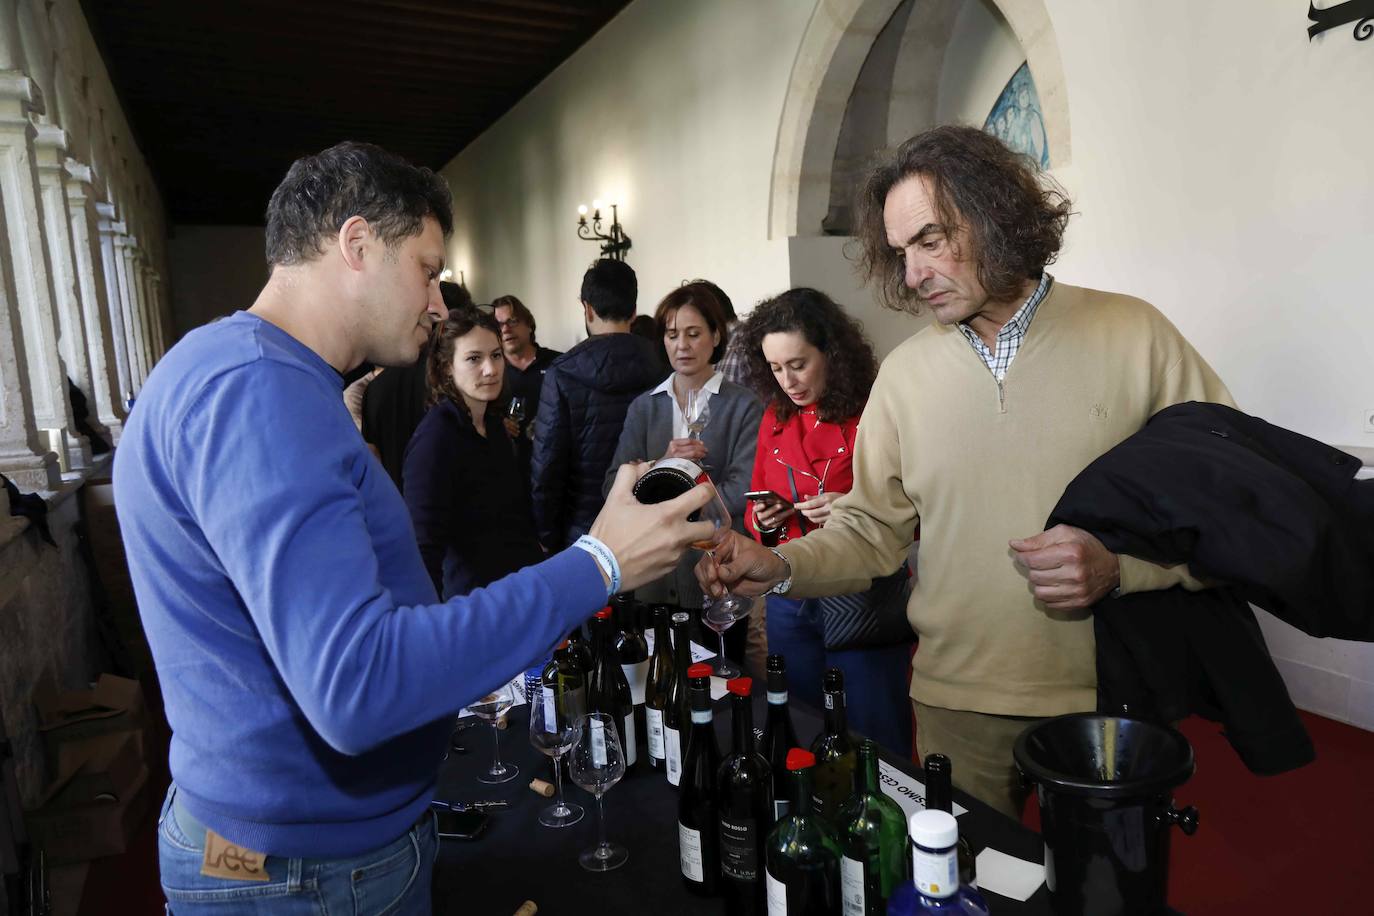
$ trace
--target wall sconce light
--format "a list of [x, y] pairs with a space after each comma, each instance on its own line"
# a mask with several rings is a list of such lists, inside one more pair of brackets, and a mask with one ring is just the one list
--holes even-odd
[[[452, 281], [454, 274], [453, 269], [446, 268], [440, 273], [439, 278], [442, 281]], [[460, 270], [458, 272], [459, 277], [458, 284], [466, 288], [464, 271]]]
[[611, 204], [612, 216], [610, 225], [605, 235], [601, 231], [601, 201], [593, 200], [589, 223], [587, 205], [578, 206], [577, 236], [584, 240], [603, 242], [601, 252], [604, 257], [621, 261], [625, 260], [625, 254], [631, 247], [631, 240], [619, 222], [617, 204]]

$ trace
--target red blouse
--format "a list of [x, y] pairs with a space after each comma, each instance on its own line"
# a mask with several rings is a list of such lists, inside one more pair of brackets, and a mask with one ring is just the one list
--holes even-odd
[[[793, 493], [787, 470], [791, 469], [796, 488], [796, 501], [809, 499], [823, 492], [849, 492], [853, 483], [852, 462], [853, 448], [860, 417], [848, 418], [838, 423], [819, 421], [813, 405], [798, 412], [785, 422], [780, 422], [771, 403], [766, 409], [761, 422], [750, 490], [772, 490], [792, 501]], [[800, 512], [789, 517], [781, 537], [783, 541], [802, 536]], [[752, 502], [745, 514], [745, 524], [750, 533], [758, 539]], [[807, 531], [817, 527], [807, 521]]]

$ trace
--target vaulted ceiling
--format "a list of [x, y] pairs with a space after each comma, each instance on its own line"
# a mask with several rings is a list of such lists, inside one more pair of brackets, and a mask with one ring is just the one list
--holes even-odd
[[375, 142], [419, 164], [438, 169], [487, 128], [626, 5], [630, 0], [185, 0], [82, 0], [82, 5], [137, 140], [159, 184], [172, 223], [261, 224], [268, 197], [293, 159], [347, 139]]

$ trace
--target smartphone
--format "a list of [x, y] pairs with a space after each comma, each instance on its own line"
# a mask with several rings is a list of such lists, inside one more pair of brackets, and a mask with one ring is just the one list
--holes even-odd
[[450, 839], [473, 840], [479, 837], [487, 826], [488, 814], [478, 809], [455, 811], [449, 809], [435, 808], [434, 811], [437, 819], [438, 835], [441, 839]]
[[760, 502], [771, 502], [783, 506], [792, 506], [791, 501], [772, 490], [757, 490], [747, 492], [744, 497], [748, 500]]

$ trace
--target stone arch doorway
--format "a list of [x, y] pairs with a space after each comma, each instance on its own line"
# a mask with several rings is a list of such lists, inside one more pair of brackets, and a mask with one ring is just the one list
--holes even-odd
[[[925, 106], [933, 116], [934, 106], [920, 100], [920, 90], [939, 80], [940, 61], [959, 6], [976, 0], [950, 0], [913, 4], [906, 0], [820, 0], [812, 15], [795, 60], [779, 126], [771, 181], [769, 238], [784, 239], [821, 235], [832, 201], [832, 185], [837, 164], [837, 150], [852, 95], [871, 55], [889, 54], [892, 58], [887, 74], [889, 97], [886, 103], [892, 116], [909, 116]], [[1050, 163], [1058, 168], [1072, 160], [1065, 78], [1054, 30], [1043, 0], [980, 0], [995, 9], [1015, 36], [1039, 93]], [[894, 22], [894, 15], [907, 17], [900, 23]], [[888, 25], [902, 26], [898, 35]], [[883, 141], [889, 143], [901, 138], [888, 136]], [[884, 49], [877, 44], [881, 38], [889, 47]], [[901, 91], [910, 85], [916, 92]]]

